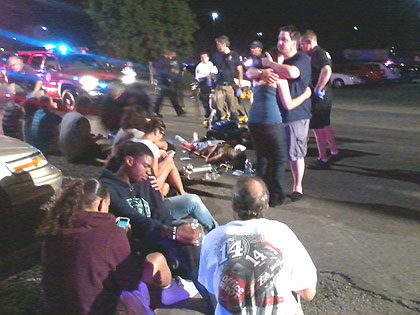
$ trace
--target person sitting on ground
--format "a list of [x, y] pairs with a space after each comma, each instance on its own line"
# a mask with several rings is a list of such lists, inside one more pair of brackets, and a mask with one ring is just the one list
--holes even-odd
[[233, 190], [232, 197], [233, 221], [210, 232], [204, 240], [200, 259], [199, 280], [208, 290], [216, 307], [215, 314], [299, 314], [299, 303], [295, 295], [309, 301], [316, 295], [317, 271], [308, 253], [291, 229], [281, 222], [265, 219], [263, 214], [269, 209], [269, 194], [266, 186], [260, 178], [252, 176], [244, 176], [238, 180]]
[[44, 296], [43, 300], [45, 309], [48, 314], [114, 314], [117, 308], [129, 310], [134, 306], [136, 312], [131, 314], [153, 314], [148, 307], [149, 297], [147, 285], [155, 285], [163, 288], [168, 286], [171, 282], [172, 276], [165, 259], [160, 253], [150, 253], [140, 265], [137, 258], [131, 252], [126, 230], [117, 226], [115, 216], [108, 213], [110, 201], [109, 193], [101, 183], [95, 179], [75, 179], [66, 186], [58, 198], [47, 211], [45, 217], [36, 234], [43, 239], [42, 254], [42, 263], [43, 275], [41, 284]]
[[[100, 180], [110, 191], [111, 199], [110, 211], [118, 216], [129, 217], [132, 227], [132, 238], [139, 240], [138, 245], [143, 253], [158, 251], [164, 253], [174, 274], [193, 280], [203, 297], [207, 297], [206, 290], [197, 283], [198, 259], [200, 246], [187, 246], [190, 245], [198, 245], [201, 232], [201, 228], [194, 228], [191, 224], [180, 221], [189, 216], [197, 219], [208, 232], [219, 226], [198, 196], [191, 194], [183, 195], [162, 199], [156, 180], [151, 174], [153, 159], [153, 154], [144, 143], [127, 142], [118, 150], [119, 154], [112, 158], [116, 160], [113, 165], [119, 165], [118, 170], [114, 173], [107, 169], [103, 170]], [[178, 285], [173, 281], [174, 288]]]
[[23, 130], [23, 137], [25, 142], [32, 144], [31, 134], [32, 124], [33, 118], [35, 113], [40, 107], [38, 98], [30, 98], [25, 100], [24, 105], [23, 104], [24, 109]]
[[48, 96], [41, 96], [39, 100], [41, 108], [36, 111], [34, 115], [32, 123], [31, 134], [32, 144], [40, 150], [45, 154], [55, 153], [59, 153], [58, 146], [59, 130], [59, 126], [61, 122], [61, 117], [54, 113], [53, 114], [53, 110], [57, 109], [57, 103], [53, 102], [52, 98]]
[[179, 171], [175, 164], [173, 157], [174, 151], [168, 151], [168, 143], [162, 139], [165, 135], [166, 127], [163, 121], [159, 117], [154, 117], [147, 123], [144, 137], [139, 141], [146, 144], [150, 148], [153, 153], [154, 157], [152, 168], [154, 174], [161, 189], [163, 196], [166, 196], [169, 191], [169, 185], [171, 185], [182, 195], [186, 195]]
[[91, 126], [88, 119], [80, 114], [79, 112], [69, 112], [65, 114], [61, 123], [59, 137], [59, 143], [60, 151], [69, 163], [97, 163], [97, 159], [104, 159], [107, 157], [107, 153], [102, 146], [97, 143], [96, 141], [104, 138], [101, 134], [95, 135], [91, 133]]
[[4, 135], [23, 140], [23, 133], [22, 126], [24, 117], [24, 113], [23, 100], [25, 95], [22, 93], [16, 93], [21, 95], [18, 95], [14, 98], [15, 100], [8, 103], [4, 110], [2, 122], [3, 133]]

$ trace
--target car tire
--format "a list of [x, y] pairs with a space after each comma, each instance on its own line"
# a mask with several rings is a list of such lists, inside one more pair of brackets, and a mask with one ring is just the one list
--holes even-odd
[[77, 98], [75, 91], [71, 89], [65, 89], [62, 93], [61, 97], [63, 106], [66, 111], [75, 111], [76, 109], [76, 96]]
[[332, 82], [332, 86], [335, 88], [343, 88], [345, 85], [344, 81], [341, 79], [336, 79]]

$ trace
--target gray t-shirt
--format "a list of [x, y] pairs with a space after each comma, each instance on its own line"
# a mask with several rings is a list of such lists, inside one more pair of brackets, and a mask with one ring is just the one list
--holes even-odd
[[93, 143], [93, 139], [91, 133], [91, 127], [88, 119], [77, 112], [70, 112], [65, 114], [61, 123], [59, 139], [59, 144], [61, 153], [63, 154], [68, 162], [73, 162], [79, 158], [81, 154], [85, 151], [86, 147]]

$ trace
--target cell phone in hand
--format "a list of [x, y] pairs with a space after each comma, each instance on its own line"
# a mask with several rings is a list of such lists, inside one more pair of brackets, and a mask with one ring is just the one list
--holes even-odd
[[174, 157], [176, 153], [175, 151], [169, 151], [167, 154], [172, 157]]
[[127, 230], [130, 222], [130, 219], [126, 217], [118, 217], [117, 220], [117, 224], [119, 227], [124, 229]]

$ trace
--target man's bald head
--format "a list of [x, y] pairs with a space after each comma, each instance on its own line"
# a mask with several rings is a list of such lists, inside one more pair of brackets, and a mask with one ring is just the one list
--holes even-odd
[[264, 182], [260, 178], [252, 176], [244, 176], [238, 180], [234, 188], [233, 187], [232, 206], [233, 209], [237, 214], [240, 220], [248, 220], [256, 218], [263, 218], [263, 212], [268, 208], [269, 196], [268, 190]]

